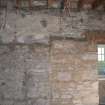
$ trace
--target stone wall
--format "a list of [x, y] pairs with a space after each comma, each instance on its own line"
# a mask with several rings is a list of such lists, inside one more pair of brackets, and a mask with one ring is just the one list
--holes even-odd
[[100, 79], [99, 82], [99, 101], [100, 105], [104, 105], [105, 103], [105, 80], [104, 79]]
[[[13, 13], [17, 11], [13, 10], [15, 11], [10, 11], [8, 10], [6, 21], [6, 26], [5, 28], [0, 30], [0, 42], [5, 43], [11, 43], [15, 41], [15, 42], [22, 43], [31, 43], [35, 42], [48, 43], [49, 41], [49, 37], [52, 36], [58, 36], [77, 37], [81, 37], [81, 35], [85, 33], [87, 30], [96, 31], [96, 30], [105, 31], [105, 14], [101, 12], [90, 11], [89, 13], [88, 11], [72, 12], [70, 13], [70, 17], [66, 17], [65, 15], [61, 18], [62, 20], [61, 24], [60, 22], [60, 18], [59, 11], [55, 10], [55, 12], [52, 10], [32, 11], [34, 13], [30, 14], [29, 12], [24, 11], [20, 11], [20, 13], [19, 14]], [[0, 23], [4, 24], [5, 22], [5, 11], [2, 11], [1, 14], [2, 14], [0, 17], [1, 22]]]
[[[3, 105], [98, 105], [98, 85], [96, 64], [97, 58], [96, 52], [88, 52], [90, 47], [87, 42], [79, 40], [83, 34], [87, 31], [94, 31], [99, 32], [95, 30], [105, 31], [105, 14], [101, 11], [85, 11], [71, 12], [69, 17], [64, 15], [61, 19], [62, 22], [60, 24], [60, 16], [58, 10], [49, 10], [51, 9], [36, 11], [32, 10], [32, 14], [28, 11], [21, 10], [16, 15], [16, 11], [12, 9], [8, 9], [5, 28], [3, 30], [1, 23], [4, 24], [5, 22], [5, 9], [1, 11], [0, 20], [0, 27], [1, 25], [0, 34], [0, 104]], [[60, 37], [61, 39], [53, 39], [53, 41], [51, 37]], [[35, 4], [37, 4], [36, 1], [38, 0], [35, 0]], [[8, 7], [11, 7], [11, 3]], [[62, 40], [63, 36], [65, 40]]]
[[51, 76], [52, 94], [53, 92], [52, 101], [53, 105], [98, 105], [98, 87], [97, 74], [96, 63], [97, 59], [96, 55], [97, 56], [95, 52], [88, 52], [88, 44], [85, 42], [72, 41], [62, 40], [57, 40], [52, 42], [51, 58], [52, 66], [52, 71], [50, 75]]
[[78, 40], [73, 40], [71, 39], [67, 40], [51, 39], [50, 44], [50, 45], [37, 44], [27, 45], [14, 45], [10, 44], [4, 45], [0, 45], [0, 105], [98, 105], [98, 83], [97, 79], [96, 60], [96, 53], [94, 52], [88, 52], [88, 46], [87, 42]]
[[49, 105], [50, 97], [50, 92], [49, 77], [48, 72], [49, 74], [49, 59], [48, 48], [44, 46], [22, 46], [18, 45], [14, 46], [8, 45], [10, 46], [0, 46], [0, 105]]

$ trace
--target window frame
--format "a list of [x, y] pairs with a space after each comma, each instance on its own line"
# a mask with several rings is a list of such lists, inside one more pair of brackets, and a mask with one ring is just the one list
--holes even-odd
[[[98, 65], [97, 69], [98, 67], [98, 74], [100, 78], [105, 78], [105, 74], [103, 70], [105, 67], [105, 44], [97, 44], [97, 53], [98, 59], [97, 57]], [[99, 53], [99, 47], [101, 51]], [[100, 60], [99, 58], [100, 55]], [[103, 52], [102, 50], [103, 48]], [[103, 73], [102, 74], [102, 72], [103, 72]]]
[[[105, 61], [105, 45], [98, 45], [98, 62], [101, 61]], [[99, 53], [99, 51], [100, 51], [100, 52]]]

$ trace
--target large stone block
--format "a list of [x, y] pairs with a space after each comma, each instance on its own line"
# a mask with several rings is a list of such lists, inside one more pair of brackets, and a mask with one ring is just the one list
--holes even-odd
[[47, 83], [43, 82], [38, 82], [40, 83], [34, 82], [30, 83], [32, 82], [30, 81], [27, 87], [27, 91], [28, 91], [27, 95], [29, 98], [33, 98], [44, 97], [48, 98], [50, 95], [50, 90], [48, 82]]
[[14, 101], [12, 100], [2, 100], [2, 102], [0, 102], [0, 105], [13, 105], [14, 103]]
[[37, 101], [32, 104], [34, 105], [50, 105], [50, 99], [38, 98], [40, 99], [36, 100]]

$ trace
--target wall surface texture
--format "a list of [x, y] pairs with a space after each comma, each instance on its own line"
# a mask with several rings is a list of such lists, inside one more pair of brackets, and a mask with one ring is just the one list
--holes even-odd
[[[83, 35], [88, 31], [95, 31], [96, 33], [99, 31], [105, 31], [105, 14], [101, 11], [80, 11], [70, 12], [70, 16], [62, 15], [64, 17], [60, 17], [60, 13], [59, 9], [53, 9], [55, 10], [50, 9], [34, 10], [30, 12], [29, 10], [21, 10], [17, 12], [13, 8], [9, 1], [7, 8], [7, 15], [5, 9], [0, 10], [0, 105], [98, 105], [99, 101], [98, 94], [98, 81], [96, 64], [97, 62], [97, 55], [96, 51], [91, 51], [89, 50], [91, 47], [85, 39], [84, 41]], [[36, 5], [45, 5], [41, 2], [46, 2], [46, 0], [38, 1], [40, 0], [36, 0], [32, 2]]]
[[84, 41], [70, 40], [60, 40], [52, 39], [50, 45], [33, 44], [31, 45], [14, 45], [10, 44], [4, 45], [0, 45], [0, 105], [98, 105], [98, 83], [97, 79], [96, 60], [96, 52], [88, 52], [88, 43]]
[[[74, 12], [70, 12], [70, 17], [63, 15], [65, 16], [61, 17], [61, 21], [60, 22], [60, 17], [59, 10], [48, 10], [32, 11], [32, 14], [29, 12], [22, 10], [18, 13], [16, 15], [16, 11], [14, 10], [15, 11], [8, 10], [5, 29], [1, 29], [0, 32], [0, 43], [14, 43], [12, 42], [21, 43], [32, 43], [36, 42], [39, 43], [43, 43], [48, 44], [49, 40], [50, 40], [49, 37], [52, 36], [56, 36], [75, 37], [79, 37], [79, 38], [87, 31], [105, 31], [105, 15], [103, 12], [99, 11], [100, 12], [94, 11], [86, 11]], [[0, 13], [2, 14], [0, 17], [0, 24], [4, 24], [5, 22], [5, 10]]]
[[0, 46], [0, 86], [0, 105], [49, 105], [50, 93], [49, 75], [48, 74], [50, 69], [49, 68], [49, 61], [48, 56], [49, 58], [48, 49], [48, 48], [40, 46], [22, 46], [16, 45], [18, 46], [13, 46], [9, 45], [11, 46]]
[[52, 85], [53, 100], [52, 101], [53, 105], [98, 105], [98, 89], [97, 74], [96, 63], [97, 59], [96, 55], [97, 56], [95, 52], [88, 52], [88, 44], [85, 42], [66, 41], [61, 40], [57, 40], [52, 43], [51, 59], [52, 63], [52, 73], [50, 74]]

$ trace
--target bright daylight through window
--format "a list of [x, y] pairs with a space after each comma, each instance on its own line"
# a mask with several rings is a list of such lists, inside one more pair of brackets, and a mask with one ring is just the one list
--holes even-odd
[[98, 45], [98, 69], [99, 75], [105, 75], [105, 45]]

